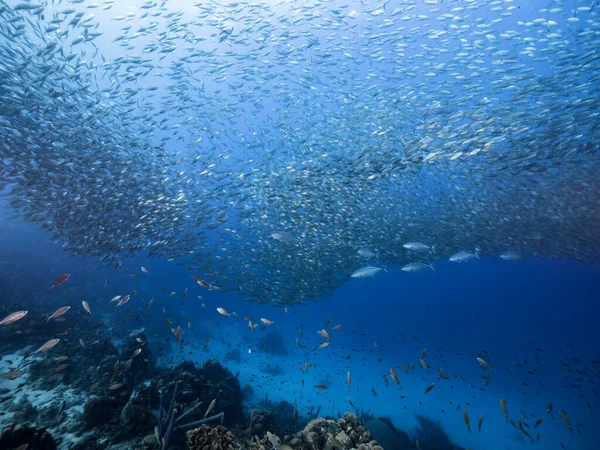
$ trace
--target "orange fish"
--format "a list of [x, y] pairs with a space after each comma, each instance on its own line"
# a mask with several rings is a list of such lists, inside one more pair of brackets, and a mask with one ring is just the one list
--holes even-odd
[[45, 320], [48, 321], [52, 319], [57, 318], [65, 314], [70, 308], [70, 306], [65, 306], [58, 309], [50, 316]]
[[51, 286], [51, 288], [53, 288], [67, 281], [70, 276], [71, 275], [67, 273], [67, 274], [60, 275]]
[[181, 327], [179, 326], [175, 329], [170, 330], [175, 334], [176, 340], [176, 345], [179, 345], [180, 338], [181, 332]]
[[0, 320], [0, 325], [4, 325], [13, 323], [21, 319], [27, 315], [28, 311], [18, 311], [13, 313], [12, 313], [6, 317], [1, 321]]
[[470, 423], [468, 415], [466, 410], [463, 410], [463, 418], [466, 426], [469, 432], [471, 432], [470, 425]]
[[43, 344], [40, 348], [39, 348], [33, 353], [35, 354], [49, 350], [55, 346], [59, 343], [60, 339], [52, 339]]

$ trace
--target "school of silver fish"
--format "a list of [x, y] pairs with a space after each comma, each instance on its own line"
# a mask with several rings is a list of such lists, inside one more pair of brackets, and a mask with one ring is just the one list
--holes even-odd
[[204, 273], [209, 289], [235, 290], [250, 301], [293, 304], [322, 299], [348, 279], [374, 275], [387, 265], [400, 265], [408, 272], [421, 272], [442, 258], [463, 263], [481, 255], [516, 261], [527, 255], [595, 262], [599, 257], [600, 181], [600, 18], [595, 0], [552, 0], [525, 4], [511, 0], [333, 2], [322, 0], [297, 2], [254, 0], [197, 2], [184, 5], [148, 0], [125, 6], [114, 0], [93, 2], [78, 0], [0, 1], [0, 185], [15, 212], [45, 229], [71, 253], [96, 256], [109, 265], [124, 254], [149, 253], [180, 261], [191, 270]]

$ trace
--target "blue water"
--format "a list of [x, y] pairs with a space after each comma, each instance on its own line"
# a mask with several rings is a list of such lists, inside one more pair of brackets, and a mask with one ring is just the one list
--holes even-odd
[[[153, 349], [162, 349], [162, 364], [172, 365], [183, 359], [199, 363], [210, 358], [222, 359], [230, 346], [242, 350], [242, 362], [224, 364], [239, 375], [240, 384], [249, 383], [255, 390], [254, 398], [296, 402], [299, 414], [306, 414], [312, 406], [321, 405], [321, 416], [337, 417], [346, 410], [390, 418], [397, 427], [409, 430], [416, 425], [415, 413], [425, 415], [438, 422], [456, 444], [475, 449], [522, 449], [533, 445], [504, 420], [499, 403], [500, 398], [506, 398], [509, 417], [516, 421], [521, 416], [531, 427], [539, 416], [545, 420], [531, 435], [540, 430], [542, 448], [560, 448], [560, 441], [568, 448], [598, 449], [600, 435], [594, 425], [598, 420], [598, 366], [590, 361], [600, 359], [600, 331], [597, 325], [600, 266], [528, 257], [521, 263], [486, 257], [461, 264], [440, 261], [433, 270], [411, 275], [393, 267], [373, 278], [348, 280], [330, 299], [285, 309], [251, 303], [231, 293], [209, 292], [195, 284], [188, 272], [173, 262], [140, 256], [123, 260], [123, 265], [117, 273], [110, 267], [99, 267], [94, 258], [69, 257], [41, 231], [18, 220], [7, 218], [7, 209], [2, 210], [2, 302], [50, 311], [66, 303], [79, 310], [79, 300], [87, 299], [95, 315], [80, 317], [94, 322], [102, 318], [115, 327], [115, 339], [121, 331], [145, 326]], [[259, 337], [270, 330], [281, 334], [289, 354], [284, 357], [263, 355], [257, 347]], [[171, 325], [162, 324], [165, 317], [182, 326], [182, 338], [195, 348], [191, 352], [175, 353]], [[107, 303], [111, 297], [137, 288], [137, 295], [119, 311]], [[242, 318], [246, 315], [273, 321], [268, 330], [251, 332]], [[328, 328], [333, 341], [329, 347], [310, 351], [323, 340], [316, 334], [331, 315], [333, 319]], [[69, 282], [49, 292], [48, 287], [61, 272], [71, 272]], [[285, 373], [274, 377], [264, 375], [260, 368], [266, 364], [280, 365]], [[392, 366], [399, 375], [402, 389], [382, 381]], [[143, 264], [151, 274], [135, 280], [121, 272], [126, 268], [137, 273]], [[485, 378], [486, 372], [475, 359], [482, 356], [492, 368], [488, 384]], [[571, 434], [557, 413], [564, 409], [573, 426]], [[426, 347], [429, 370], [422, 370], [418, 361]], [[304, 375], [296, 367], [311, 362], [317, 366]], [[470, 434], [463, 423], [462, 408], [467, 410], [471, 423]], [[152, 295], [156, 298], [149, 315], [141, 314]], [[223, 317], [215, 309], [221, 306], [237, 316]], [[414, 363], [414, 373], [405, 374], [400, 365]], [[436, 381], [440, 367], [450, 379]], [[348, 389], [346, 382], [347, 371], [352, 373], [352, 387]], [[207, 330], [213, 339], [202, 351]], [[547, 405], [552, 401], [554, 420], [547, 414]], [[482, 432], [477, 431], [478, 415], [483, 415]], [[423, 389], [433, 382], [437, 385], [426, 395]], [[325, 392], [313, 387], [322, 383], [329, 385]], [[181, 297], [184, 289], [189, 288], [188, 299]], [[342, 327], [335, 332], [330, 328], [338, 323]], [[297, 336], [305, 348], [296, 347]], [[298, 336], [297, 327], [302, 328], [304, 336]], [[357, 410], [348, 405], [349, 396]], [[192, 329], [184, 325], [191, 319]]]
[[[320, 417], [337, 418], [348, 410], [362, 417], [388, 417], [397, 428], [413, 433], [420, 414], [435, 420], [456, 445], [475, 450], [600, 449], [600, 286], [597, 184], [599, 125], [593, 110], [578, 124], [565, 110], [565, 122], [573, 126], [552, 139], [556, 149], [543, 139], [562, 110], [543, 111], [548, 106], [581, 104], [598, 93], [597, 56], [590, 47], [599, 31], [597, 1], [497, 2], [516, 9], [488, 28], [478, 26], [499, 18], [489, 3], [471, 11], [469, 2], [433, 2], [418, 2], [406, 22], [393, 10], [406, 2], [386, 2], [385, 13], [374, 15], [380, 3], [349, 0], [336, 12], [327, 12], [336, 2], [323, 2], [302, 12], [284, 2], [237, 10], [234, 2], [211, 15], [194, 7], [165, 1], [166, 8], [183, 9], [182, 20], [134, 16], [141, 11], [119, 0], [108, 13], [98, 9], [89, 29], [104, 32], [94, 40], [71, 46], [83, 27], [71, 27], [63, 52], [77, 52], [67, 74], [92, 67], [91, 91], [141, 117], [120, 129], [110, 114], [106, 131], [141, 137], [139, 146], [91, 150], [77, 132], [67, 135], [104, 163], [111, 162], [111, 152], [129, 151], [168, 166], [154, 181], [170, 177], [166, 197], [186, 194], [179, 232], [192, 232], [191, 250], [168, 262], [169, 247], [159, 257], [118, 247], [135, 229], [125, 227], [106, 240], [119, 251], [105, 257], [77, 256], [61, 247], [64, 241], [90, 246], [83, 223], [95, 232], [99, 217], [85, 216], [72, 230], [45, 231], [39, 223], [65, 216], [64, 205], [80, 194], [115, 196], [161, 205], [154, 192], [116, 192], [119, 182], [88, 186], [64, 167], [58, 142], [47, 165], [60, 174], [43, 180], [49, 185], [35, 209], [37, 224], [25, 220], [9, 205], [14, 196], [26, 204], [29, 182], [46, 160], [26, 161], [0, 135], [0, 182], [0, 314], [24, 309], [32, 314], [13, 329], [23, 330], [34, 312], [45, 317], [64, 305], [72, 307], [62, 320], [73, 329], [64, 339], [74, 346], [81, 335], [88, 339], [93, 326], [119, 344], [135, 329], [144, 328], [158, 368], [217, 359], [255, 393], [245, 401], [246, 414], [265, 399], [291, 402], [304, 419], [318, 408]], [[313, 253], [335, 261], [335, 250], [353, 253], [365, 242], [383, 242], [403, 227], [439, 240], [444, 251], [472, 250], [472, 243], [482, 237], [489, 250], [463, 264], [425, 253], [436, 269], [411, 274], [392, 264], [372, 278], [355, 279], [345, 275], [341, 286], [304, 304], [284, 305], [286, 298], [264, 296], [265, 305], [230, 291], [211, 291], [198, 285], [191, 274], [217, 283], [248, 263], [247, 278], [261, 278], [271, 267], [255, 255], [289, 255], [299, 249], [268, 238], [272, 232], [286, 229], [299, 235]], [[514, 141], [492, 145], [476, 157], [450, 159], [455, 146], [466, 153], [474, 149], [460, 140], [479, 136], [479, 130], [469, 128], [438, 160], [420, 164], [377, 178], [396, 153], [411, 157], [435, 154], [458, 127], [470, 122], [469, 107], [489, 115], [483, 135], [513, 134]], [[509, 263], [496, 255], [517, 241], [543, 255], [571, 255], [594, 263], [524, 254], [524, 260]], [[212, 261], [218, 274], [190, 270], [181, 260], [205, 251], [238, 257]], [[138, 19], [144, 27], [155, 20], [161, 23], [156, 32], [173, 39], [173, 54], [147, 51], [158, 40], [152, 31], [137, 37]], [[287, 355], [271, 355], [262, 350], [260, 340], [272, 332], [281, 335]], [[0, 334], [5, 341], [22, 339], [24, 355], [43, 344], [6, 326]], [[448, 216], [467, 212], [461, 236], [444, 236]], [[102, 211], [102, 219], [148, 224], [125, 209]], [[297, 185], [312, 202], [282, 202], [276, 189], [290, 189], [295, 199]], [[454, 78], [462, 69], [475, 72], [475, 64], [489, 68], [470, 80], [479, 90]], [[506, 77], [524, 75], [511, 64], [530, 70], [514, 90], [494, 83]], [[499, 400], [506, 399], [508, 416], [540, 442], [534, 443], [505, 419]], [[16, 64], [35, 73], [25, 80], [39, 80], [36, 67], [17, 51]], [[155, 234], [165, 236], [173, 220], [167, 207]], [[503, 155], [533, 157], [505, 171]], [[14, 366], [15, 354], [0, 354], [0, 375]], [[406, 26], [410, 32], [391, 42], [377, 36]], [[464, 32], [433, 37], [429, 33], [462, 25], [472, 27]], [[19, 383], [0, 379], [1, 401]], [[415, 230], [411, 217], [432, 219], [428, 230]], [[137, 63], [119, 60], [124, 54], [147, 57], [143, 71]], [[89, 211], [76, 202], [66, 216], [79, 219]], [[589, 72], [565, 76], [572, 63], [589, 65]], [[438, 22], [438, 16], [456, 7], [466, 7], [453, 19]], [[486, 223], [485, 211], [507, 218], [507, 224]], [[132, 168], [121, 177], [143, 183], [145, 175]], [[131, 301], [119, 308], [109, 299], [134, 292]], [[450, 56], [430, 51], [449, 38]], [[60, 119], [41, 113], [45, 128], [55, 128]], [[192, 40], [185, 27], [194, 30], [195, 61], [187, 65]], [[323, 222], [312, 229], [303, 221], [321, 213]], [[45, 155], [34, 131], [25, 141]], [[184, 348], [178, 350], [172, 330], [180, 326]], [[347, 214], [332, 197], [340, 187], [340, 206], [360, 205]], [[529, 42], [498, 36], [515, 29]], [[526, 110], [514, 123], [497, 112], [517, 112]], [[331, 343], [323, 349], [318, 331], [327, 329]], [[54, 279], [68, 272], [69, 281], [51, 290]], [[9, 420], [0, 401], [0, 433]], [[226, 360], [232, 348], [241, 351], [240, 362]], [[553, 85], [571, 82], [574, 88], [555, 93]], [[206, 24], [192, 24], [195, 14], [207, 14]], [[239, 26], [251, 9], [254, 26]], [[540, 17], [558, 22], [524, 26]], [[219, 39], [230, 25], [235, 27], [232, 38]], [[10, 96], [19, 96], [26, 88], [10, 86]], [[158, 159], [160, 145], [175, 156]], [[320, 176], [328, 178], [328, 191], [320, 192]], [[294, 266], [281, 267], [285, 284]], [[401, 389], [392, 382], [390, 368], [400, 377]], [[266, 366], [282, 368], [279, 375], [265, 373]], [[542, 111], [548, 122], [529, 123]], [[8, 176], [8, 166], [29, 169]], [[452, 95], [438, 93], [438, 86], [450, 86]], [[466, 114], [464, 121], [447, 119], [458, 112]], [[355, 238], [339, 244], [337, 233]], [[450, 101], [473, 95], [457, 107]], [[89, 303], [92, 313], [86, 316], [81, 302]], [[3, 36], [0, 45], [7, 46], [17, 45]], [[560, 65], [550, 44], [560, 48]], [[477, 106], [483, 100], [492, 102], [488, 110]], [[381, 22], [395, 16], [394, 28]], [[34, 117], [47, 105], [27, 111]], [[146, 246], [156, 235], [139, 238]], [[266, 180], [279, 187], [263, 190]], [[369, 199], [384, 199], [369, 209]], [[464, 410], [470, 419], [470, 431], [464, 423]], [[252, 332], [245, 317], [259, 326]], [[570, 419], [570, 431], [558, 411]], [[440, 368], [448, 378], [438, 380]]]

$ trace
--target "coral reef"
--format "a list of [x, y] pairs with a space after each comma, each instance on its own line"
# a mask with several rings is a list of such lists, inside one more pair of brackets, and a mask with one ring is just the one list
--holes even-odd
[[250, 423], [250, 430], [253, 436], [257, 436], [261, 438], [265, 436], [267, 432], [270, 432], [276, 434], [278, 433], [278, 425], [273, 414], [269, 411], [259, 410], [255, 410], [251, 412]]
[[201, 427], [191, 430], [186, 433], [188, 449], [191, 450], [241, 450], [242, 446], [237, 440], [234, 435], [221, 425], [213, 428], [203, 425]]
[[356, 416], [350, 413], [345, 413], [342, 418], [336, 420], [316, 419], [312, 421], [301, 431], [293, 435], [286, 436], [282, 439], [268, 432], [262, 439], [256, 440], [249, 446], [253, 450], [270, 450], [274, 448], [281, 450], [331, 450], [335, 449], [342, 450], [383, 450], [373, 438], [370, 432], [361, 424]]

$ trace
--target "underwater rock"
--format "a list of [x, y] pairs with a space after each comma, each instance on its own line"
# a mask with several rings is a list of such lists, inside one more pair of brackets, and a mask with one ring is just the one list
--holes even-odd
[[150, 397], [146, 391], [133, 394], [121, 411], [119, 417], [120, 421], [119, 426], [113, 436], [113, 441], [118, 442], [126, 438], [134, 436], [142, 436], [148, 431], [148, 425], [156, 420], [152, 417]]
[[276, 434], [278, 433], [278, 427], [273, 414], [271, 412], [262, 410], [255, 410], [251, 412], [250, 425], [250, 429], [253, 436], [255, 435], [261, 438], [269, 431], [270, 432]]
[[235, 349], [230, 351], [225, 355], [224, 361], [226, 362], [230, 361], [240, 363], [241, 359], [241, 353], [239, 349]]
[[29, 401], [27, 397], [22, 397], [20, 401], [11, 407], [11, 410], [14, 411], [14, 415], [12, 419], [17, 423], [35, 422], [38, 416], [38, 412], [34, 405]]
[[191, 450], [240, 450], [242, 447], [236, 439], [234, 435], [221, 425], [213, 428], [205, 425], [202, 425], [201, 427], [191, 430], [186, 433], [188, 449]]
[[454, 444], [451, 441], [439, 422], [437, 422], [428, 417], [416, 413], [415, 415], [419, 424], [418, 427], [412, 430], [412, 434], [415, 439], [419, 441], [419, 447], [423, 450], [464, 450], [464, 448]]
[[84, 427], [89, 430], [95, 426], [118, 422], [120, 416], [120, 412], [128, 399], [126, 396], [104, 396], [100, 397], [93, 397], [88, 400], [84, 406], [83, 419]]
[[416, 447], [407, 433], [394, 427], [389, 420], [383, 419], [372, 419], [365, 422], [365, 428], [367, 428], [379, 445], [380, 445], [386, 450], [410, 450]]
[[[147, 336], [144, 333], [144, 329], [136, 330], [129, 334], [124, 344], [122, 345], [120, 355], [120, 361], [122, 365], [126, 364], [130, 366], [125, 373], [125, 382], [132, 387], [145, 380], [151, 378], [155, 364], [152, 356], [152, 352], [147, 340]], [[139, 338], [146, 342], [142, 345], [138, 340]]]
[[290, 403], [286, 401], [281, 401], [277, 403], [268, 400], [264, 400], [255, 405], [256, 409], [268, 411], [272, 414], [278, 427], [278, 429], [285, 433], [292, 433], [303, 428], [308, 424], [309, 420], [297, 413], [296, 419], [296, 423], [294, 423], [294, 406]]
[[28, 443], [27, 450], [56, 450], [57, 446], [55, 441], [51, 434], [47, 432], [44, 428], [37, 428], [27, 425], [19, 425], [14, 423], [6, 426], [0, 436], [0, 449], [5, 450], [11, 450]]
[[[213, 410], [214, 413], [224, 412], [224, 424], [231, 427], [244, 423], [244, 414], [242, 406], [242, 393], [239, 381], [228, 369], [222, 367], [220, 363], [214, 360], [207, 360], [202, 368], [196, 368], [193, 363], [187, 361], [165, 371], [160, 377], [164, 380], [171, 380], [165, 393], [168, 399], [173, 393], [175, 381], [179, 379], [179, 385], [178, 403], [188, 409], [190, 403], [199, 400], [207, 407], [213, 400], [217, 400]], [[156, 404], [154, 408], [158, 409], [158, 394], [156, 394]], [[161, 382], [157, 379], [156, 386]]]
[[272, 355], [287, 356], [287, 351], [284, 344], [283, 338], [280, 333], [276, 332], [271, 332], [258, 342], [258, 348], [263, 351]]

